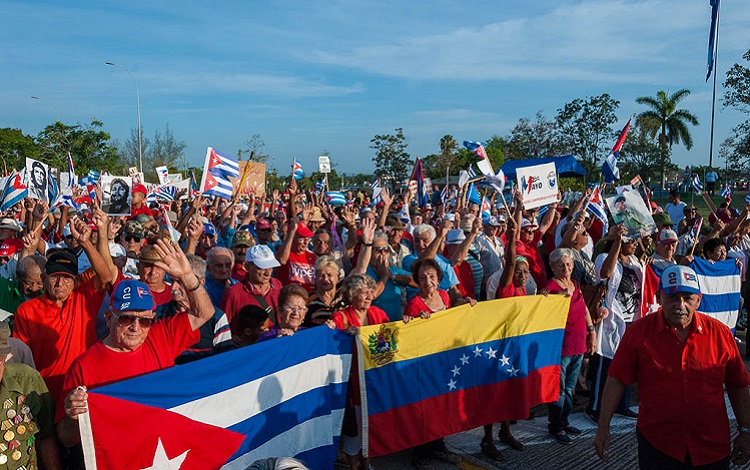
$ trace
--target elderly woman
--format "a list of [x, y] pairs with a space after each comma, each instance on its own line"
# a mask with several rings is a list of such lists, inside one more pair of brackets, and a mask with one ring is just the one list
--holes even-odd
[[385, 311], [391, 321], [401, 320], [403, 311], [402, 296], [406, 285], [413, 285], [411, 273], [391, 264], [390, 256], [391, 252], [388, 237], [384, 232], [375, 232], [372, 244], [372, 254], [366, 271], [367, 275], [377, 280], [376, 289], [376, 298], [372, 304]]
[[341, 310], [345, 305], [342, 296], [339, 291], [340, 272], [341, 268], [333, 256], [326, 255], [318, 258], [315, 265], [315, 290], [309, 298], [307, 308], [307, 313], [304, 322], [306, 326], [316, 326], [321, 325], [331, 318], [334, 311]]
[[[334, 313], [332, 317], [326, 324], [331, 328], [348, 331], [352, 334], [356, 334], [359, 327], [384, 323], [390, 321], [384, 311], [372, 305], [375, 288], [375, 281], [367, 275], [361, 274], [356, 274], [344, 280], [342, 287], [342, 293], [349, 307]], [[343, 430], [342, 441], [342, 446], [351, 470], [369, 469], [369, 459], [363, 459], [361, 452], [361, 405], [358, 380], [357, 361], [353, 361], [350, 376], [349, 396], [348, 400], [352, 407], [346, 412], [350, 416], [356, 417], [356, 436], [347, 435], [347, 429]], [[345, 416], [345, 428], [347, 420]]]
[[305, 328], [301, 326], [307, 312], [308, 295], [306, 290], [301, 286], [297, 284], [291, 284], [282, 288], [279, 293], [278, 302], [279, 307], [277, 312], [279, 319], [279, 323], [262, 334], [258, 339], [259, 342], [282, 336], [292, 336], [297, 331]]
[[560, 294], [572, 296], [563, 339], [560, 375], [560, 394], [557, 402], [548, 404], [549, 432], [560, 444], [572, 444], [570, 434], [579, 435], [582, 431], [570, 425], [567, 419], [572, 409], [573, 393], [582, 362], [583, 356], [586, 352], [593, 354], [596, 350], [597, 345], [595, 329], [578, 282], [571, 279], [575, 256], [570, 248], [558, 248], [550, 254], [550, 263], [555, 277], [549, 280], [546, 289], [541, 293]]

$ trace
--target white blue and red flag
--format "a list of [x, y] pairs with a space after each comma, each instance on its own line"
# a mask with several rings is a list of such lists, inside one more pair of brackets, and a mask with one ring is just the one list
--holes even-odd
[[88, 396], [89, 412], [80, 417], [81, 433], [87, 470], [130, 470], [151, 468], [210, 469], [245, 469], [258, 459], [292, 455], [313, 469], [334, 468], [346, 399], [354, 336], [326, 328], [312, 328], [288, 337], [278, 338], [89, 391]]
[[694, 245], [698, 241], [700, 233], [701, 227], [702, 229], [703, 218], [697, 218], [693, 225], [688, 233], [688, 240], [691, 245]]
[[28, 196], [28, 190], [25, 184], [25, 168], [19, 172], [13, 172], [8, 179], [3, 192], [2, 203], [0, 206], [0, 211], [6, 211]]
[[233, 191], [233, 182], [228, 178], [239, 178], [239, 166], [238, 161], [220, 154], [210, 147], [208, 147], [206, 155], [202, 180], [199, 191], [203, 194], [219, 197], [226, 199], [231, 199]]
[[702, 182], [701, 182], [698, 174], [695, 174], [692, 180], [692, 187], [695, 192], [700, 193], [703, 189], [704, 187]]
[[329, 205], [346, 205], [347, 201], [345, 194], [339, 191], [328, 191], [324, 194]]
[[629, 120], [621, 132], [619, 137], [612, 150], [605, 160], [601, 168], [605, 183], [611, 183], [619, 179], [620, 175], [618, 164], [619, 153], [625, 141], [631, 124], [631, 120]]
[[410, 180], [416, 183], [416, 194], [415, 198], [417, 203], [420, 208], [424, 208], [429, 202], [426, 185], [424, 179], [424, 174], [421, 159], [417, 156]]
[[727, 182], [726, 182], [721, 192], [721, 196], [725, 198], [731, 198], [732, 192], [731, 185]]
[[489, 201], [486, 196], [482, 196], [481, 209], [481, 217], [483, 222], [488, 221], [490, 221], [489, 220], [491, 216], [491, 206]]
[[67, 153], [68, 175], [68, 180], [67, 184], [69, 189], [72, 190], [76, 183], [77, 179], [76, 179], [74, 163], [70, 152]]
[[295, 157], [293, 162], [292, 169], [292, 173], [295, 180], [298, 180], [303, 178], [305, 174], [301, 166], [301, 164]]
[[370, 186], [372, 191], [371, 205], [376, 205], [381, 202], [382, 202], [382, 198], [381, 194], [382, 190], [381, 181], [379, 177], [372, 182]]
[[720, 0], [710, 0], [709, 3], [712, 8], [711, 13], [711, 21], [708, 45], [707, 66], [707, 71], [706, 82], [708, 81], [712, 73], [714, 66], [717, 53], [718, 32], [719, 12]]
[[495, 174], [485, 150], [486, 144], [485, 142], [475, 141], [464, 141], [463, 144], [466, 148], [474, 153], [479, 159], [477, 162], [477, 167], [485, 176], [488, 175], [494, 176]]
[[595, 184], [592, 189], [592, 192], [587, 205], [586, 210], [603, 222], [603, 236], [608, 232], [608, 219], [606, 210], [604, 204], [603, 198], [602, 198], [599, 184]]

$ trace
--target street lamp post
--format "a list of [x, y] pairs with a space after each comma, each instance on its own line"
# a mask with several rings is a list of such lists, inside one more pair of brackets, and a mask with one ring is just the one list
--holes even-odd
[[105, 64], [111, 66], [119, 68], [127, 72], [134, 81], [136, 90], [137, 110], [138, 136], [139, 158], [139, 164], [140, 172], [143, 173], [143, 161], [142, 142], [141, 119], [140, 107], [139, 92], [138, 83], [136, 78], [132, 72], [127, 68], [121, 65], [115, 63], [109, 62], [105, 62]]

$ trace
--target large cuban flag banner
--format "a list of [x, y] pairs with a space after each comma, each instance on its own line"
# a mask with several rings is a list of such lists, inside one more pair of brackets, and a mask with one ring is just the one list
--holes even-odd
[[434, 314], [430, 319], [416, 319], [404, 325], [401, 321], [360, 328], [358, 351], [363, 417], [363, 452], [372, 457], [381, 456], [494, 422], [527, 418], [529, 409], [539, 404], [557, 400], [559, 393], [561, 347], [571, 298], [559, 295], [519, 297], [481, 302], [472, 307], [467, 304]]
[[339, 442], [351, 362], [354, 338], [347, 333], [320, 327], [299, 332], [293, 336], [278, 338], [194, 362], [91, 390], [88, 394], [89, 413], [80, 416], [81, 434], [87, 470], [106, 469], [120, 470], [178, 468], [182, 470], [244, 469], [257, 460], [270, 457], [290, 456], [298, 458], [312, 469], [333, 468]]

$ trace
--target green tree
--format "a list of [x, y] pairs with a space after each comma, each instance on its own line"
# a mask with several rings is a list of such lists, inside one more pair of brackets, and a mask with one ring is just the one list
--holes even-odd
[[538, 111], [533, 119], [525, 117], [520, 119], [511, 131], [510, 135], [504, 139], [502, 147], [505, 159], [516, 160], [532, 158], [539, 158], [548, 156], [565, 154], [566, 150], [560, 139], [559, 133], [556, 124], [545, 117], [542, 111]]
[[[186, 144], [182, 141], [177, 141], [167, 123], [163, 132], [157, 128], [154, 132], [153, 140], [142, 136], [143, 162], [143, 171], [145, 179], [155, 183], [159, 181], [155, 168], [159, 166], [167, 166], [170, 173], [174, 173], [188, 169], [188, 165], [184, 151]], [[120, 155], [123, 161], [129, 166], [139, 167], [138, 138], [137, 129], [131, 129], [131, 136], [120, 147]]]
[[611, 126], [617, 122], [616, 112], [620, 103], [606, 94], [571, 101], [559, 109], [555, 121], [560, 137], [567, 146], [568, 152], [574, 154], [586, 170], [590, 179], [598, 179], [599, 170], [599, 163], [608, 153], [616, 133]]
[[636, 102], [651, 108], [637, 115], [636, 120], [637, 125], [642, 128], [651, 139], [656, 138], [662, 154], [661, 162], [662, 184], [663, 188], [668, 169], [668, 165], [671, 161], [669, 153], [673, 145], [682, 143], [689, 151], [693, 145], [692, 137], [688, 128], [688, 124], [696, 126], [700, 123], [696, 116], [686, 109], [677, 109], [679, 102], [690, 94], [690, 90], [682, 89], [670, 95], [661, 89], [655, 97], [645, 96], [637, 98]]
[[81, 175], [86, 173], [89, 169], [104, 170], [116, 174], [124, 174], [125, 166], [119, 155], [115, 146], [110, 140], [111, 135], [103, 130], [103, 122], [93, 119], [89, 125], [66, 125], [59, 121], [47, 126], [37, 135], [35, 140], [40, 150], [39, 159], [52, 166], [63, 169], [67, 168], [67, 153], [70, 152], [75, 164], [77, 174]]
[[[505, 160], [505, 156], [503, 148], [507, 148], [507, 141], [502, 137], [494, 135], [484, 142], [485, 144], [485, 151], [490, 162], [495, 172], [501, 167]], [[458, 153], [458, 165], [460, 170], [464, 170], [468, 168], [469, 165], [474, 165], [479, 161], [479, 157], [473, 152], [465, 148], [461, 148]]]
[[[750, 118], [734, 127], [730, 136], [722, 143], [719, 156], [725, 159], [727, 172], [736, 176], [730, 178], [736, 180], [738, 174], [745, 174], [750, 168]], [[725, 91], [723, 99], [724, 106], [732, 107], [745, 114], [750, 114], [750, 68], [746, 65], [735, 63], [727, 72], [727, 78], [724, 84]], [[750, 62], [750, 49], [743, 56], [744, 62]]]
[[661, 179], [662, 169], [666, 164], [669, 168], [677, 169], [670, 161], [662, 162], [663, 154], [660, 148], [647, 134], [644, 130], [635, 124], [631, 128], [620, 152], [618, 165], [621, 172], [621, 179], [627, 181], [639, 174], [645, 182]]
[[439, 153], [428, 155], [423, 158], [423, 167], [426, 175], [433, 179], [445, 177], [448, 170], [455, 175], [459, 169], [459, 154], [456, 141], [452, 135], [447, 134], [439, 140]]
[[253, 134], [250, 139], [245, 142], [245, 148], [239, 150], [237, 155], [246, 161], [250, 160], [251, 161], [268, 164], [268, 163], [271, 158], [264, 150], [266, 143], [260, 134]]
[[25, 159], [28, 158], [38, 159], [40, 150], [32, 136], [24, 134], [20, 129], [6, 128], [0, 128], [0, 158], [3, 162], [3, 169], [10, 171], [14, 169], [19, 169], [25, 166]]
[[411, 167], [413, 163], [409, 154], [406, 150], [408, 146], [402, 128], [396, 128], [394, 134], [375, 135], [371, 142], [370, 148], [375, 150], [375, 155], [373, 159], [376, 168], [375, 175], [383, 179], [384, 186], [399, 187], [401, 181], [407, 178]]

